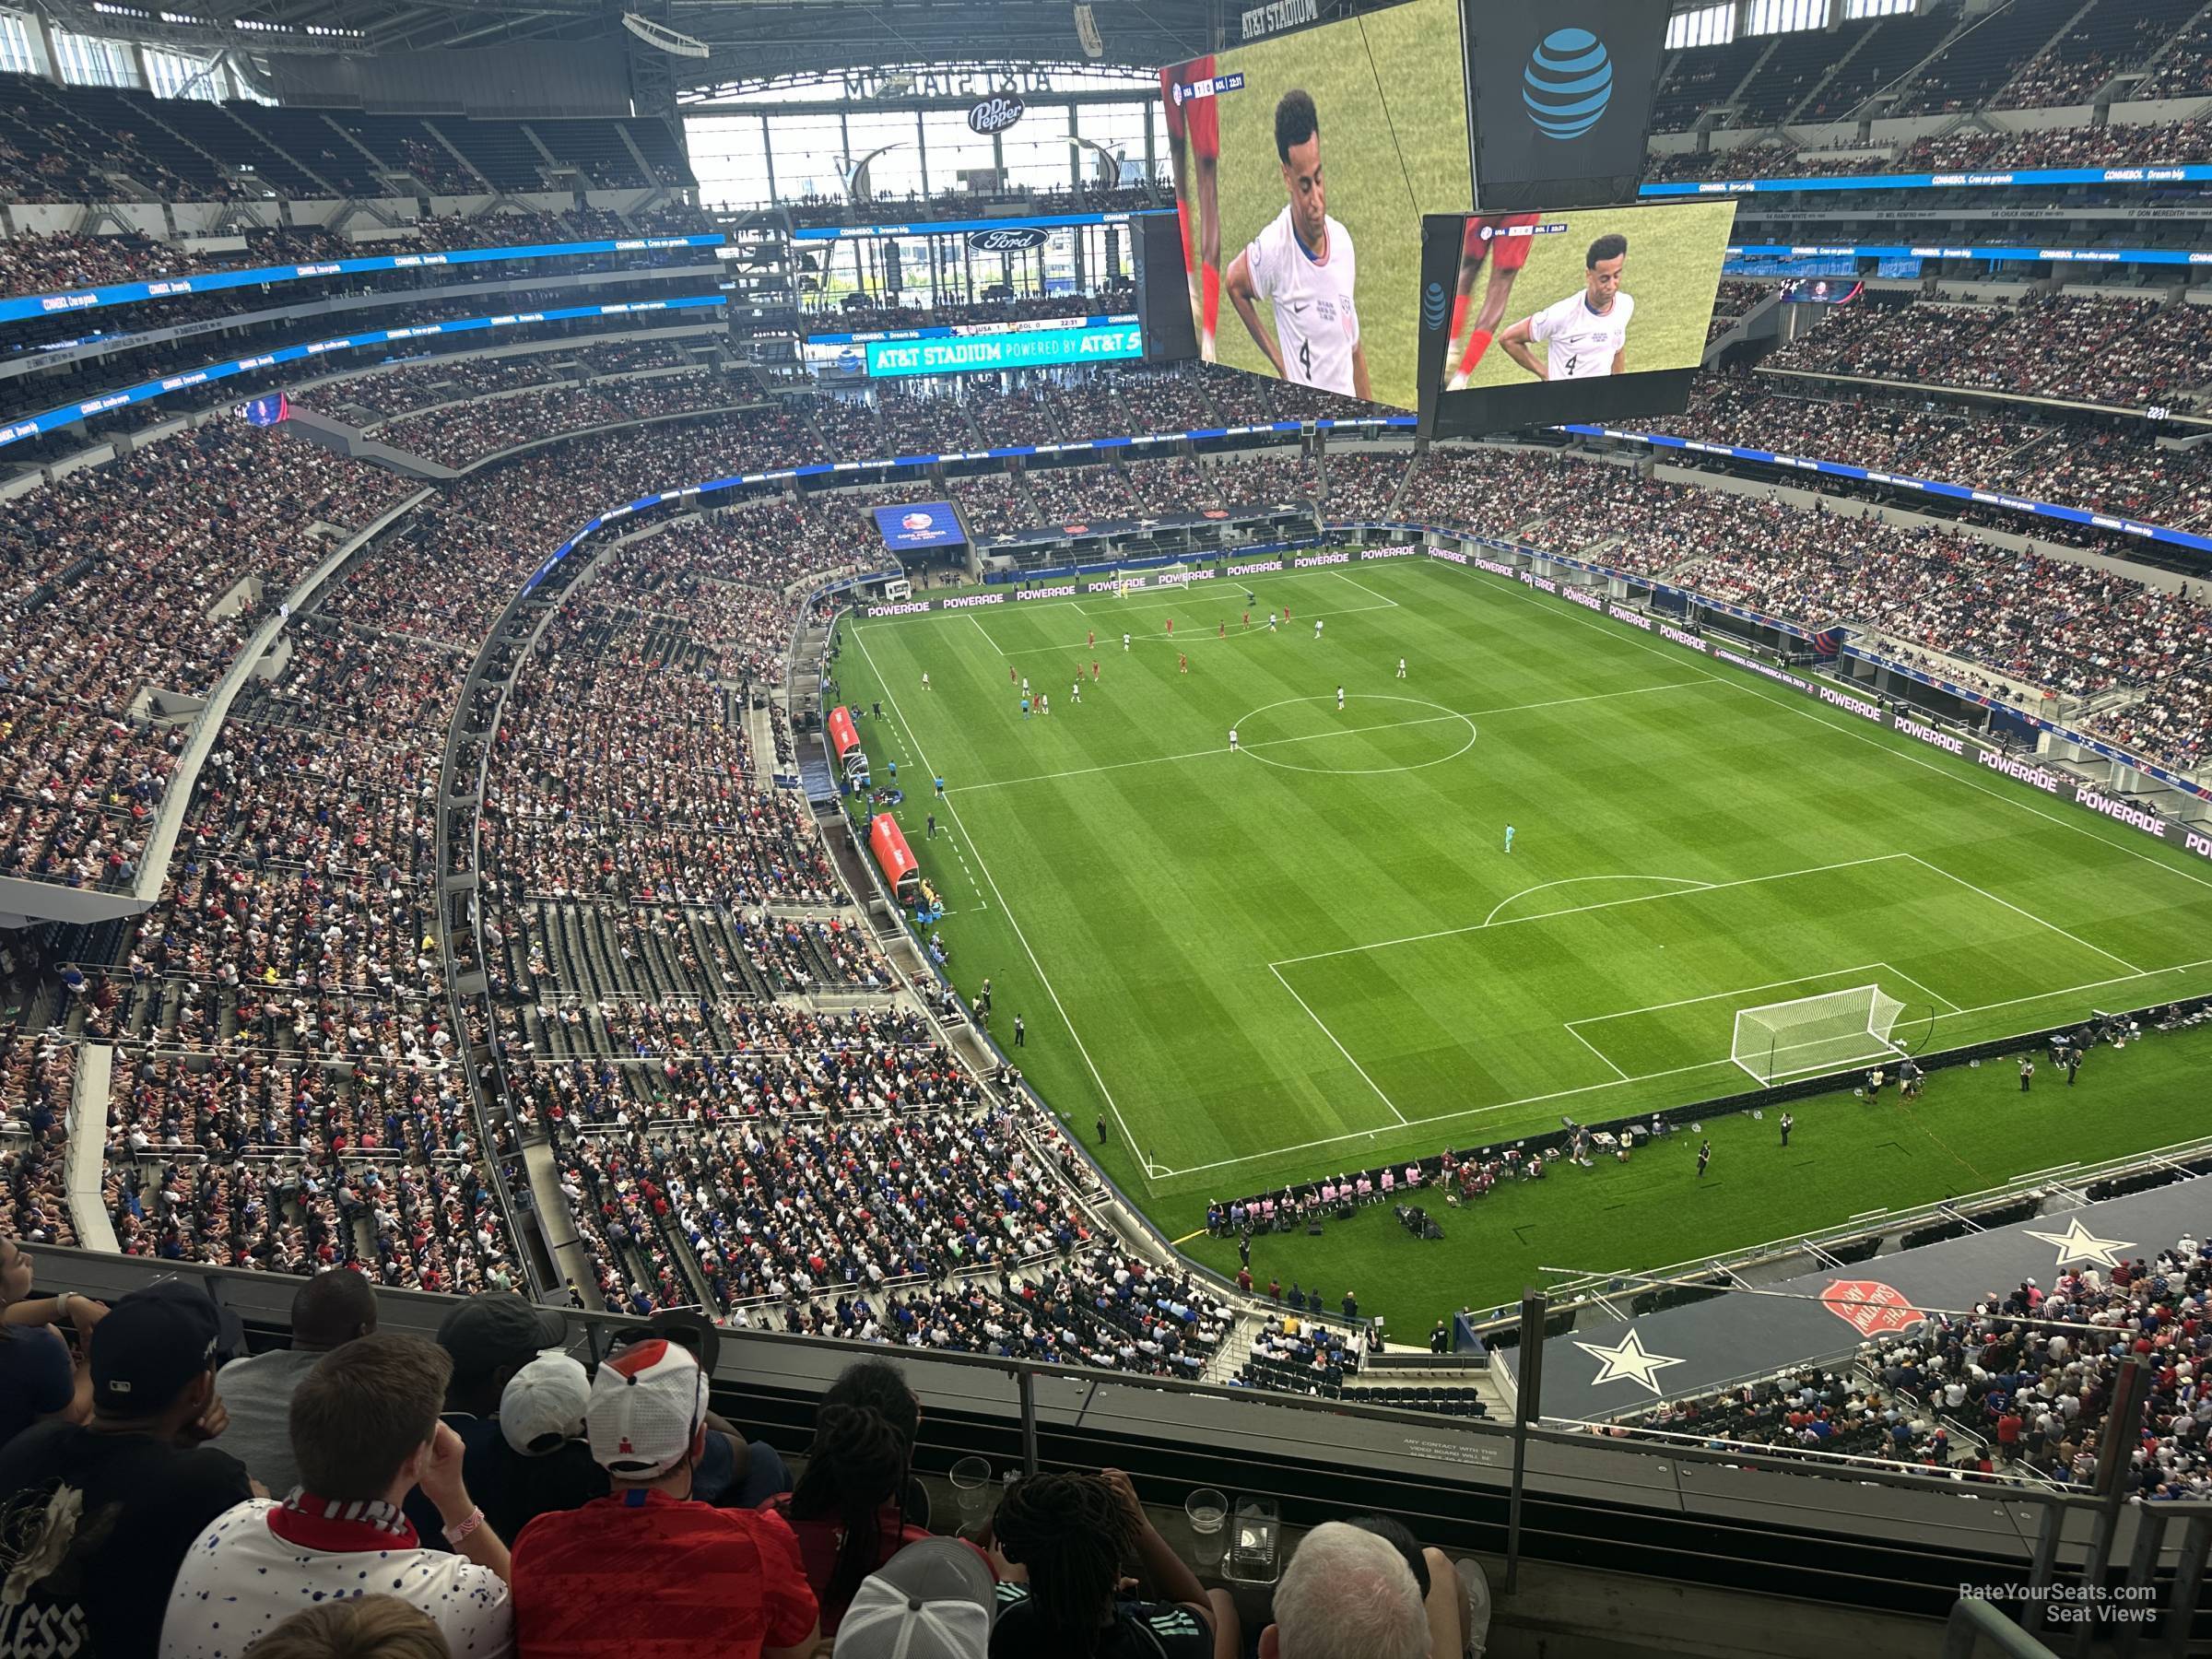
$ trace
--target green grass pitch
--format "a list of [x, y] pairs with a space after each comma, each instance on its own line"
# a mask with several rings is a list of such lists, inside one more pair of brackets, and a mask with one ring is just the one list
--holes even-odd
[[[1348, 1169], [1694, 1101], [1750, 1086], [1728, 1054], [1736, 1009], [1870, 982], [1906, 1004], [1896, 1035], [1912, 1048], [2003, 1036], [2212, 987], [2212, 873], [2121, 828], [1508, 581], [1411, 559], [1259, 578], [1249, 628], [1241, 581], [1210, 581], [1186, 593], [1050, 601], [844, 626], [836, 673], [848, 703], [885, 702], [863, 737], [911, 790], [899, 818], [950, 911], [940, 928], [965, 991], [992, 977], [998, 1041], [1025, 1018], [1024, 1071], [1087, 1143], [1106, 1117], [1105, 1164], [1172, 1237], [1201, 1225], [1205, 1202]], [[1716, 1168], [1701, 1186], [1690, 1177], [1687, 1137], [1452, 1215], [1445, 1246], [1419, 1246], [1376, 1211], [1319, 1241], [1268, 1240], [1254, 1266], [1310, 1258], [1339, 1294], [1355, 1264], [1363, 1304], [1408, 1324], [1513, 1295], [1543, 1267], [1652, 1265], [2001, 1182], [2019, 1173], [2203, 1134], [2201, 1088], [2084, 1116], [2046, 1075], [2027, 1115], [2009, 1066], [1940, 1076], [1919, 1105], [1806, 1102], [1789, 1154], [1747, 1117], [1714, 1124]], [[2190, 1037], [2093, 1058], [2083, 1082], [2194, 1056]], [[1017, 681], [1025, 675], [1053, 712], [1024, 721]]]
[[[1298, 86], [1312, 93], [1320, 118], [1327, 209], [1349, 232], [1358, 258], [1357, 306], [1375, 399], [1410, 410], [1417, 406], [1416, 347], [1422, 214], [1464, 213], [1473, 200], [1457, 10], [1446, 0], [1408, 0], [1351, 21], [1309, 29], [1220, 53], [1218, 73], [1245, 75], [1245, 87], [1218, 99], [1221, 147], [1218, 180], [1223, 271], [1288, 202], [1274, 136], [1274, 108], [1282, 92]], [[1218, 335], [1219, 362], [1272, 377], [1273, 370], [1224, 299]]]
[[[1547, 221], [1568, 224], [1566, 231], [1533, 237], [1527, 265], [1514, 276], [1505, 322], [1516, 322], [1583, 289], [1586, 252], [1596, 237], [1618, 231], [1630, 241], [1621, 288], [1636, 301], [1626, 345], [1627, 372], [1694, 368], [1702, 360], [1707, 331], [1735, 210], [1734, 201], [1605, 209], [1554, 215]], [[1468, 381], [1471, 387], [1532, 383], [1529, 375], [1502, 350], [1489, 350]], [[1477, 278], [1470, 304], [1479, 308], [1491, 275], [1487, 262]], [[1446, 353], [1446, 376], [1456, 367], [1456, 352]], [[1541, 346], [1533, 348], [1539, 361], [1545, 354]]]

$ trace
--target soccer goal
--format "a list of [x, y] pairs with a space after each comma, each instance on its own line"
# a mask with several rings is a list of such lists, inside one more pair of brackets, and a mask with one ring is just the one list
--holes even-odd
[[1762, 1085], [1901, 1054], [1902, 1051], [1891, 1040], [1892, 1028], [1906, 1005], [1872, 984], [1736, 1011], [1731, 1059]]

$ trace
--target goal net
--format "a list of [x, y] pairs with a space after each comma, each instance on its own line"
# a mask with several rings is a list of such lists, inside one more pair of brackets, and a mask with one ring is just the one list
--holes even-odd
[[1735, 1014], [1732, 1056], [1733, 1061], [1762, 1084], [1889, 1057], [1902, 1052], [1891, 1041], [1891, 1030], [1905, 1005], [1871, 984], [1740, 1010]]

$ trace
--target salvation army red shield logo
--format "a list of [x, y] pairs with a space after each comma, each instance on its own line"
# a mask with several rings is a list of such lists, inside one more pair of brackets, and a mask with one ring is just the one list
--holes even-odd
[[1926, 1316], [1895, 1288], [1876, 1280], [1840, 1280], [1832, 1282], [1821, 1294], [1822, 1305], [1865, 1337], [1900, 1333], [1922, 1322]]

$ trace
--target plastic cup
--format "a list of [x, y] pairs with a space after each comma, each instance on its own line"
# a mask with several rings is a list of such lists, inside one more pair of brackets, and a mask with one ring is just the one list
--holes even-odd
[[988, 1490], [993, 1472], [989, 1460], [979, 1455], [960, 1458], [952, 1466], [948, 1476], [955, 1491], [958, 1506], [963, 1515], [971, 1517], [981, 1512], [988, 1501]]
[[1198, 1563], [1210, 1569], [1218, 1566], [1226, 1551], [1228, 1538], [1224, 1528], [1228, 1513], [1228, 1500], [1221, 1491], [1211, 1488], [1201, 1488], [1191, 1493], [1185, 1503], [1186, 1515], [1194, 1531]]

